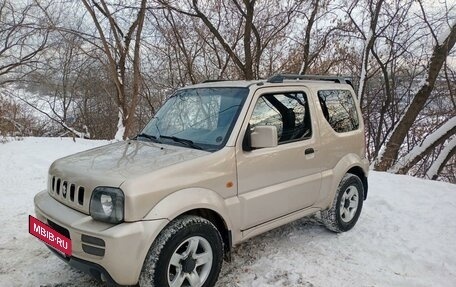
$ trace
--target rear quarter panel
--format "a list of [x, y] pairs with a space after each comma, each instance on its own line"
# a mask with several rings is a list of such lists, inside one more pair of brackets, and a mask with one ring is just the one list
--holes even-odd
[[[317, 115], [320, 137], [320, 148], [319, 152], [322, 160], [322, 181], [320, 199], [315, 205], [323, 209], [328, 208], [331, 204], [338, 186], [342, 178], [350, 168], [357, 166], [362, 168], [367, 177], [368, 171], [368, 162], [365, 155], [364, 125], [361, 112], [358, 101], [352, 89], [346, 85], [342, 85], [340, 89], [350, 91], [355, 102], [357, 112], [359, 121], [359, 125], [358, 129], [349, 132], [339, 133], [335, 131], [324, 117], [321, 107], [319, 103], [315, 104], [318, 116]], [[316, 97], [319, 89], [318, 87], [313, 87], [313, 92]], [[328, 89], [326, 86], [320, 90]]]

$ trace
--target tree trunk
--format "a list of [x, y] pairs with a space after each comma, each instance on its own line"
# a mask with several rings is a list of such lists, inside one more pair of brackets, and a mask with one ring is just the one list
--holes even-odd
[[244, 71], [244, 78], [247, 80], [254, 80], [253, 67], [253, 60], [251, 43], [252, 35], [253, 16], [254, 10], [255, 1], [250, 1], [246, 0], [245, 3], [246, 7], [246, 11], [244, 37], [244, 52], [245, 58]]
[[379, 154], [376, 162], [374, 166], [375, 170], [382, 171], [387, 171], [394, 163], [397, 160], [400, 148], [404, 141], [410, 128], [430, 96], [435, 84], [438, 75], [445, 61], [447, 56], [453, 47], [456, 41], [456, 21], [451, 28], [449, 34], [441, 44], [437, 43], [431, 56], [427, 78], [425, 83], [421, 87], [413, 99], [405, 113], [398, 123], [390, 138], [387, 142], [384, 152]]
[[[107, 69], [116, 88], [116, 99], [119, 110], [118, 115], [117, 131], [114, 137], [117, 140], [126, 139], [132, 132], [138, 100], [141, 80], [140, 69], [140, 45], [141, 35], [146, 9], [146, 4], [147, 0], [142, 0], [136, 19], [131, 24], [125, 33], [121, 30], [114, 16], [109, 10], [108, 3], [104, 0], [99, 2], [92, 1], [93, 8], [88, 0], [82, 0], [94, 23], [100, 38], [102, 44], [101, 49], [108, 59]], [[95, 13], [95, 9], [108, 19], [109, 29], [107, 32], [114, 36], [114, 45], [111, 45], [105, 35], [106, 34], [100, 20]], [[133, 80], [130, 87], [127, 81], [129, 72], [127, 62], [131, 58], [131, 52], [130, 47], [132, 39], [135, 39], [133, 58]], [[110, 47], [114, 47], [114, 52]]]
[[[358, 92], [358, 98], [361, 104], [363, 103], [363, 98], [366, 84], [367, 80], [367, 71], [369, 60], [370, 52], [373, 48], [377, 37], [376, 33], [378, 20], [381, 8], [384, 0], [379, 0], [375, 6], [375, 10], [370, 9], [372, 14], [371, 16], [371, 20], [368, 35], [367, 35], [364, 49], [363, 54], [361, 72], [359, 85]], [[373, 2], [369, 5], [372, 6]]]
[[310, 18], [309, 18], [305, 33], [303, 57], [303, 61], [299, 74], [304, 75], [307, 71], [309, 67], [310, 61], [310, 41], [312, 29], [315, 23], [316, 16], [318, 12], [319, 4], [319, 0], [315, 0], [311, 14]]

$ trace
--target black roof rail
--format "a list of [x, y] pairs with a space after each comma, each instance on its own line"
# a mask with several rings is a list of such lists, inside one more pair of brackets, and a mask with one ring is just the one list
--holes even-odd
[[207, 83], [216, 82], [227, 81], [229, 80], [217, 79], [208, 79], [201, 82], [202, 83]]
[[[218, 79], [220, 80], [214, 79], [216, 80], [209, 79], [207, 80], [205, 80], [199, 83], [211, 83], [218, 82], [231, 81], [233, 80]], [[259, 82], [254, 80], [248, 85], [246, 86], [249, 87], [253, 85], [263, 85], [264, 83], [263, 81]]]
[[290, 74], [277, 74], [267, 79], [267, 82], [272, 83], [283, 83], [283, 81], [287, 79], [290, 80], [310, 80], [331, 81], [336, 83], [347, 84], [352, 85], [351, 81], [345, 77], [341, 76], [337, 76], [315, 75], [310, 75]]

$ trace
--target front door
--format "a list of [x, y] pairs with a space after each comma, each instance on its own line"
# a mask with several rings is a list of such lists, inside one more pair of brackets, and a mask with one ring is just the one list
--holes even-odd
[[278, 147], [257, 149], [250, 151], [244, 151], [238, 143], [237, 153], [238, 177], [238, 195], [241, 203], [242, 217], [242, 231], [277, 218], [311, 206], [319, 197], [321, 181], [321, 164], [319, 164], [317, 132], [317, 123], [312, 116], [315, 112], [314, 106], [307, 92], [302, 87], [295, 89], [286, 88], [277, 93], [277, 88], [272, 89], [268, 88], [258, 90], [254, 98], [243, 128], [246, 129], [261, 125], [274, 125], [278, 129]]

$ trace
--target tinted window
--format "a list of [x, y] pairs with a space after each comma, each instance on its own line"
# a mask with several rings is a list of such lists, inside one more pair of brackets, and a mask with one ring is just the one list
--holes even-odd
[[251, 129], [252, 128], [258, 125], [273, 125], [277, 127], [278, 137], [278, 142], [280, 143], [297, 140], [309, 137], [311, 136], [311, 125], [309, 109], [306, 95], [301, 92], [291, 92], [293, 93], [272, 94], [264, 95], [259, 98], [255, 106], [250, 122]]
[[318, 94], [320, 103], [324, 116], [333, 129], [337, 132], [340, 133], [356, 130], [359, 126], [359, 121], [355, 103], [353, 98], [351, 92], [347, 90], [322, 90], [318, 92]]

